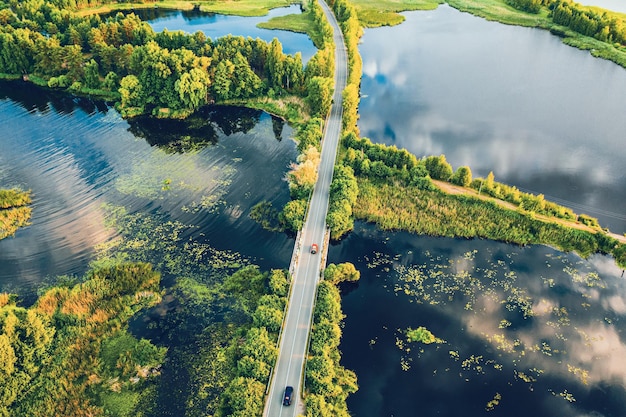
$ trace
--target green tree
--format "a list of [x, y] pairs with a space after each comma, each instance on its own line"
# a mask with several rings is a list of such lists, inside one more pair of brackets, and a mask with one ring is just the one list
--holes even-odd
[[214, 77], [213, 84], [212, 84], [215, 97], [219, 100], [226, 100], [232, 97], [231, 88], [232, 80], [235, 70], [234, 64], [228, 60], [224, 60], [219, 62], [216, 67]]
[[464, 187], [469, 187], [472, 182], [472, 174], [470, 168], [466, 166], [460, 166], [454, 174], [450, 179], [451, 183]]
[[324, 279], [334, 284], [337, 284], [341, 282], [347, 281], [351, 282], [358, 281], [360, 277], [360, 273], [355, 267], [353, 263], [348, 262], [335, 265], [337, 264], [330, 264], [325, 268], [324, 273]]
[[92, 58], [84, 67], [84, 82], [86, 87], [90, 89], [97, 89], [101, 86], [98, 63]]
[[286, 297], [288, 292], [289, 288], [288, 272], [284, 270], [276, 269], [271, 271], [269, 278], [269, 286], [273, 294], [282, 297]]
[[304, 218], [306, 211], [307, 204], [307, 200], [303, 199], [295, 199], [297, 200], [292, 200], [287, 203], [280, 214], [280, 220], [283, 225], [287, 229], [291, 231], [296, 232], [302, 229], [304, 222]]
[[210, 80], [206, 71], [197, 68], [193, 68], [188, 72], [183, 73], [179, 79], [175, 83], [175, 89], [178, 93], [183, 106], [189, 109], [194, 109], [194, 110], [207, 103]]
[[104, 79], [102, 86], [105, 90], [113, 91], [117, 90], [119, 81], [117, 74], [115, 72], [109, 71], [111, 72], [108, 72]]
[[255, 379], [242, 377], [238, 377], [232, 381], [226, 389], [223, 395], [224, 402], [228, 411], [227, 413], [232, 417], [251, 417], [260, 416], [262, 412], [265, 389], [264, 384]]
[[331, 78], [319, 77], [315, 76], [307, 83], [307, 100], [310, 106], [312, 115], [316, 116], [325, 117], [330, 110], [332, 102], [333, 90], [333, 81]]
[[270, 371], [270, 366], [264, 362], [258, 359], [248, 356], [244, 356], [237, 361], [237, 372], [240, 377], [250, 378], [255, 379], [258, 381], [265, 381], [269, 377]]
[[144, 102], [143, 97], [143, 89], [137, 77], [133, 75], [128, 75], [121, 80], [119, 90], [121, 101], [119, 106], [123, 109], [127, 109], [135, 107], [143, 107]]
[[354, 84], [348, 84], [342, 93], [343, 118], [342, 123], [344, 131], [352, 131], [357, 130], [359, 95], [358, 86]]
[[438, 180], [448, 181], [453, 173], [452, 167], [450, 165], [446, 160], [444, 154], [439, 156], [429, 156], [424, 159], [424, 164], [431, 178]]
[[267, 330], [263, 327], [259, 328], [253, 327], [246, 333], [246, 340], [240, 349], [243, 356], [249, 356], [262, 361], [269, 365], [273, 366], [277, 356], [277, 349], [274, 342], [270, 337]]

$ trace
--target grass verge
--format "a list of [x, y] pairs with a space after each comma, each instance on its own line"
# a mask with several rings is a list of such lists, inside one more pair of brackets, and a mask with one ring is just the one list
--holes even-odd
[[82, 9], [76, 13], [81, 16], [108, 13], [116, 11], [137, 9], [144, 8], [163, 8], [183, 10], [191, 10], [198, 5], [202, 11], [229, 15], [250, 16], [263, 16], [267, 14], [270, 9], [288, 6], [298, 2], [293, 0], [254, 0], [196, 1], [192, 2], [188, 1], [166, 0], [148, 3], [114, 3], [92, 8]]
[[432, 10], [437, 8], [439, 4], [443, 3], [443, 0], [355, 0], [351, 2], [357, 10], [359, 20], [363, 26], [368, 27], [393, 26], [404, 22], [404, 17], [398, 12], [418, 10]]
[[321, 33], [317, 30], [312, 13], [310, 12], [306, 12], [301, 14], [293, 14], [275, 17], [266, 22], [262, 22], [257, 25], [260, 28], [273, 30], [275, 29], [307, 34], [312, 40], [316, 47], [319, 49], [323, 47], [323, 39]]
[[494, 199], [484, 199], [464, 193], [458, 194], [450, 194], [439, 189], [433, 191], [425, 190], [388, 181], [373, 181], [369, 179], [358, 178], [359, 197], [352, 211], [357, 219], [374, 222], [383, 230], [404, 230], [415, 233], [436, 236], [471, 238], [477, 237], [523, 245], [532, 244], [546, 244], [564, 251], [574, 251], [585, 257], [597, 252], [613, 254], [620, 268], [626, 265], [626, 258], [622, 252], [626, 246], [601, 231], [584, 230], [579, 226], [541, 218], [532, 212], [504, 207]]

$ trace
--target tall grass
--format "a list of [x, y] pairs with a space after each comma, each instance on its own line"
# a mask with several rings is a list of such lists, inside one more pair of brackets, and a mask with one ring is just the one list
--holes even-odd
[[31, 202], [31, 195], [30, 191], [23, 191], [16, 189], [0, 189], [0, 240], [9, 236], [13, 236], [17, 230], [21, 227], [28, 225], [33, 210], [28, 206]]
[[585, 257], [595, 253], [612, 254], [621, 267], [626, 266], [626, 246], [601, 231], [593, 232], [563, 225], [555, 221], [548, 221], [537, 219], [532, 212], [504, 208], [492, 200], [484, 200], [473, 196], [460, 194], [456, 195], [448, 194], [441, 191], [424, 190], [414, 186], [408, 186], [395, 182], [358, 178], [359, 195], [353, 211], [356, 218], [376, 223], [384, 230], [405, 230], [416, 233], [437, 236], [470, 238], [477, 237], [524, 245], [531, 244], [547, 244], [565, 251], [574, 251]]

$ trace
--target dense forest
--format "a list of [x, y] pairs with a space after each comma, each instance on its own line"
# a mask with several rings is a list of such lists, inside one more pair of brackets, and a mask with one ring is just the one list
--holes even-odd
[[[258, 39], [230, 36], [212, 40], [200, 32], [189, 35], [179, 32], [155, 32], [135, 15], [119, 13], [113, 17], [104, 19], [97, 15], [80, 17], [67, 8], [95, 4], [91, 2], [78, 2], [28, 0], [21, 2], [0, 2], [0, 73], [7, 77], [22, 76], [47, 87], [67, 89], [72, 93], [100, 95], [116, 100], [122, 115], [131, 116], [144, 113], [169, 117], [185, 116], [207, 103], [249, 99], [256, 97], [280, 97], [286, 95], [295, 95], [304, 98], [310, 105], [309, 114], [324, 114], [328, 111], [331, 86], [326, 80], [332, 72], [332, 66], [328, 65], [328, 51], [322, 48], [304, 69], [300, 55], [284, 55], [280, 42], [275, 39], [269, 43]], [[316, 24], [322, 34], [325, 27], [320, 13], [315, 14]]]
[[159, 374], [165, 351], [144, 339], [136, 339], [127, 332], [128, 321], [139, 309], [154, 305], [161, 300], [159, 287], [160, 277], [148, 264], [123, 264], [91, 270], [82, 282], [78, 283], [68, 278], [62, 283], [45, 291], [34, 305], [28, 308], [17, 306], [15, 296], [0, 293], [0, 416], [49, 416], [53, 415], [90, 416], [102, 415], [105, 409], [114, 415], [144, 416], [150, 411], [155, 379]]

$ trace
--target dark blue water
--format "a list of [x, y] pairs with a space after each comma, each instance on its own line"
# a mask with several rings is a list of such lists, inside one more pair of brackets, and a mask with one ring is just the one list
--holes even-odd
[[[359, 223], [354, 232], [329, 252], [329, 262], [353, 261], [363, 276], [358, 284], [343, 287], [344, 328], [341, 348], [343, 365], [357, 372], [360, 390], [348, 398], [348, 408], [354, 417], [385, 416], [501, 416], [626, 417], [626, 281], [612, 259], [598, 255], [586, 260], [541, 246], [519, 247], [480, 240], [437, 239], [401, 233], [383, 233]], [[626, 176], [622, 168], [625, 155], [626, 70], [561, 43], [559, 39], [543, 31], [500, 25], [442, 6], [435, 11], [406, 13], [406, 22], [397, 27], [367, 30], [360, 46], [364, 64], [359, 125], [361, 134], [379, 142], [406, 148], [419, 156], [444, 154], [455, 168], [468, 164], [476, 177], [493, 171], [497, 180], [517, 186], [595, 217], [618, 234], [626, 231]], [[426, 345], [408, 341], [406, 330], [424, 326], [443, 342]]]
[[[356, 231], [329, 252], [329, 262], [352, 261], [362, 273], [361, 283], [343, 288], [346, 320], [341, 348], [344, 366], [356, 370], [361, 390], [347, 400], [353, 416], [616, 416], [626, 416], [625, 281], [611, 259], [598, 255], [587, 261], [540, 246], [524, 248], [479, 240], [438, 239], [378, 231], [358, 223]], [[185, 240], [205, 244], [227, 257], [234, 253], [266, 268], [287, 267], [294, 241], [283, 234], [266, 232], [248, 217], [251, 206], [265, 198], [278, 207], [289, 198], [284, 173], [296, 154], [290, 130], [262, 112], [228, 108], [207, 108], [187, 122], [138, 119], [127, 123], [106, 104], [47, 93], [23, 84], [0, 83], [0, 184], [34, 190], [32, 225], [17, 232], [16, 237], [0, 241], [0, 290], [31, 294], [47, 276], [83, 273], [104, 245], [111, 245], [119, 235], [105, 226], [112, 216], [103, 204], [114, 205], [152, 220], [156, 230], [172, 221], [184, 225]], [[398, 27], [419, 32], [367, 31], [363, 46], [365, 69], [360, 125], [363, 132], [374, 139], [404, 146], [419, 154], [445, 153], [454, 166], [469, 164], [478, 176], [493, 170], [498, 180], [546, 193], [599, 218], [617, 232], [624, 225], [623, 133], [621, 69], [565, 46], [541, 32], [492, 24], [442, 7], [436, 12], [408, 14], [408, 23]], [[425, 326], [444, 342], [424, 346], [406, 341], [406, 329]], [[590, 74], [596, 84], [585, 84], [575, 74]], [[582, 92], [596, 89], [604, 93], [585, 97]], [[499, 40], [504, 38], [507, 48], [498, 50]]]
[[294, 241], [283, 234], [267, 232], [249, 217], [250, 207], [262, 200], [267, 200], [279, 207], [289, 199], [287, 184], [283, 178], [289, 164], [296, 156], [295, 143], [289, 139], [292, 129], [260, 111], [225, 107], [206, 107], [186, 121], [140, 118], [125, 122], [114, 109], [104, 104], [45, 92], [22, 82], [0, 84], [0, 123], [5, 133], [0, 135], [0, 187], [18, 186], [33, 191], [33, 215], [30, 226], [19, 230], [13, 238], [0, 240], [0, 291], [15, 291], [23, 295], [31, 295], [46, 277], [82, 274], [97, 254], [97, 246], [110, 241], [117, 233], [105, 225], [108, 213], [104, 203], [123, 207], [130, 213], [161, 216], [164, 220], [181, 222], [190, 236], [218, 250], [232, 251], [263, 267], [274, 268], [288, 265]]
[[[331, 247], [329, 262], [352, 261], [362, 273], [360, 283], [343, 286], [342, 306], [346, 316], [341, 346], [342, 364], [358, 374], [359, 391], [347, 399], [352, 417], [387, 416], [402, 417], [425, 416], [497, 416], [622, 417], [626, 414], [626, 282], [611, 258], [596, 255], [587, 261], [543, 246], [519, 247], [487, 241], [421, 237], [403, 233], [383, 233], [359, 223], [356, 229], [342, 244]], [[405, 330], [426, 326], [442, 343], [426, 344], [408, 342]], [[488, 403], [499, 397], [498, 405]]]

